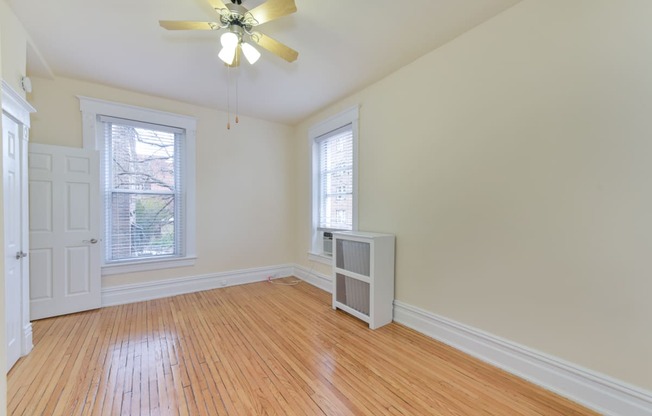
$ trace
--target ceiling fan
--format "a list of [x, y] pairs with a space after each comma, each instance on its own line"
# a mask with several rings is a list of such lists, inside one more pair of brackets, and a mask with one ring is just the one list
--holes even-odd
[[227, 5], [221, 0], [207, 0], [219, 15], [219, 22], [175, 21], [159, 20], [160, 27], [170, 30], [226, 30], [221, 36], [222, 49], [219, 54], [220, 59], [229, 66], [238, 67], [242, 53], [250, 64], [256, 63], [261, 53], [246, 40], [248, 40], [284, 59], [289, 62], [295, 61], [298, 56], [298, 52], [268, 36], [254, 30], [259, 25], [293, 13], [297, 10], [294, 0], [269, 0], [251, 10], [247, 9], [241, 5], [242, 0], [233, 0]]

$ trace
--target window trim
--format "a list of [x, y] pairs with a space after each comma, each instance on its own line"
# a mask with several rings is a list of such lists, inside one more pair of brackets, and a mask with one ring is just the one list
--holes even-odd
[[[97, 120], [100, 115], [180, 128], [185, 130], [185, 146], [183, 166], [185, 215], [185, 248], [183, 256], [175, 257], [164, 257], [156, 259], [149, 258], [106, 263], [103, 255], [101, 264], [102, 276], [178, 267], [185, 267], [194, 265], [196, 258], [196, 171], [195, 164], [196, 142], [196, 130], [197, 118], [135, 106], [82, 96], [76, 96], [80, 101], [80, 110], [82, 114], [82, 126], [83, 148], [102, 152], [103, 133], [102, 124]], [[104, 184], [101, 182], [99, 198], [102, 202], [102, 208], [104, 211]], [[105, 231], [104, 217], [102, 214], [101, 229]]]
[[316, 124], [309, 128], [308, 136], [309, 140], [311, 156], [311, 217], [309, 259], [314, 261], [318, 261], [323, 263], [330, 262], [331, 257], [324, 253], [322, 244], [323, 242], [322, 233], [325, 231], [337, 231], [339, 230], [324, 229], [319, 227], [319, 208], [320, 204], [319, 185], [319, 138], [324, 135], [350, 124], [352, 129], [353, 141], [353, 206], [352, 231], [358, 231], [358, 134], [359, 106], [356, 105]]

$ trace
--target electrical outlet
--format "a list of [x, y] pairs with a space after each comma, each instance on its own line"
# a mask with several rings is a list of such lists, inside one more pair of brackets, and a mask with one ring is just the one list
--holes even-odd
[[220, 286], [222, 287], [226, 287], [227, 285], [227, 281], [225, 280], [221, 280], [220, 282]]

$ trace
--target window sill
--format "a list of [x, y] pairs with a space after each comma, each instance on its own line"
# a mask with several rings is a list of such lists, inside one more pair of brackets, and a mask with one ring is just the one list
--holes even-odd
[[308, 252], [308, 260], [313, 261], [332, 266], [333, 259], [332, 256], [329, 256], [322, 253], [320, 254], [312, 252]]
[[172, 268], [194, 266], [196, 257], [192, 256], [186, 257], [162, 259], [156, 259], [142, 260], [113, 264], [106, 264], [102, 266], [102, 276], [139, 272]]

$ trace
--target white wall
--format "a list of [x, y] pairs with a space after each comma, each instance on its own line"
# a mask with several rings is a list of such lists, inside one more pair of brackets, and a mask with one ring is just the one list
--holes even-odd
[[82, 147], [81, 116], [77, 95], [81, 95], [198, 117], [196, 148], [197, 212], [196, 218], [198, 258], [195, 267], [188, 267], [103, 277], [103, 287], [109, 286], [285, 264], [292, 260], [294, 220], [292, 216], [294, 195], [292, 187], [292, 129], [284, 125], [241, 116], [239, 124], [226, 129], [226, 114], [222, 112], [91, 83], [62, 78], [51, 80], [34, 78], [30, 101], [39, 111], [32, 117], [31, 142]]
[[[6, 404], [7, 400], [6, 355], [6, 328], [5, 305], [5, 277], [4, 254], [0, 258], [0, 298], [2, 301], [0, 309], [0, 415], [5, 415], [7, 406]], [[4, 247], [4, 204], [0, 204], [0, 247]], [[0, 19], [0, 79], [2, 79], [2, 62], [3, 50], [2, 46], [3, 30], [3, 24]], [[3, 146], [0, 146], [0, 172], [3, 172]], [[4, 181], [0, 181], [0, 195], [4, 194], [3, 185]], [[2, 94], [0, 94], [0, 109], [2, 106]], [[2, 131], [2, 119], [0, 116], [0, 131]], [[4, 3], [0, 3], [0, 8], [4, 7]], [[4, 249], [1, 251], [4, 253]]]
[[360, 103], [359, 223], [362, 230], [389, 232], [397, 235], [396, 298], [402, 301], [652, 391], [652, 332], [649, 325], [652, 314], [652, 265], [649, 252], [652, 245], [652, 61], [652, 2], [645, 0], [527, 0], [364, 90], [315, 115], [298, 126], [296, 139], [297, 235], [296, 261], [309, 267], [309, 146], [306, 132], [311, 125], [351, 105]]

